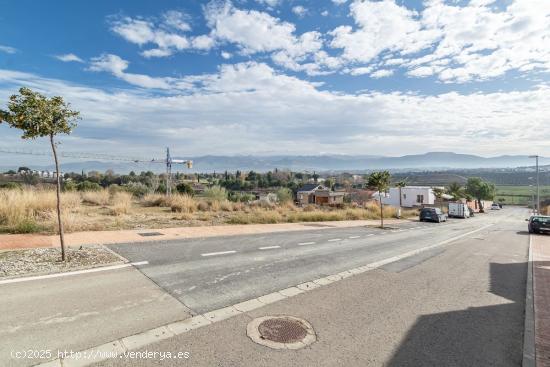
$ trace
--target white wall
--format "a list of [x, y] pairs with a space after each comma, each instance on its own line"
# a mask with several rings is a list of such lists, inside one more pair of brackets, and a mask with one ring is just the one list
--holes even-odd
[[[411, 207], [425, 205], [433, 205], [435, 202], [435, 196], [431, 187], [412, 186], [409, 186], [401, 188], [401, 205], [404, 207]], [[385, 204], [395, 206], [399, 206], [399, 188], [395, 187], [396, 188], [390, 188], [389, 192], [386, 197], [382, 196], [382, 203]], [[378, 193], [374, 193], [373, 197], [378, 201]], [[422, 198], [418, 198], [419, 194]], [[422, 201], [417, 200], [422, 199]]]

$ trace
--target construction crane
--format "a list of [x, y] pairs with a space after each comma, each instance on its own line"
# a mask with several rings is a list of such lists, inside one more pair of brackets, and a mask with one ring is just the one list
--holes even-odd
[[169, 148], [167, 146], [166, 151], [166, 158], [163, 160], [156, 160], [154, 159], [150, 162], [155, 163], [166, 163], [166, 196], [170, 196], [172, 192], [171, 182], [172, 176], [172, 164], [182, 164], [186, 165], [188, 169], [191, 169], [193, 165], [193, 160], [186, 160], [174, 159], [171, 157]]
[[[166, 165], [166, 194], [167, 196], [171, 195], [172, 167], [173, 164], [181, 164], [186, 165], [189, 170], [193, 167], [193, 160], [188, 160], [174, 159], [171, 157], [169, 148], [167, 146], [166, 151], [166, 159], [152, 159], [135, 158], [119, 156], [113, 156], [104, 154], [69, 152], [59, 152], [61, 157], [84, 159], [93, 159], [113, 161], [119, 161], [139, 163], [161, 163]], [[0, 148], [0, 153], [24, 155], [31, 155], [50, 156], [53, 154], [46, 152], [41, 152], [20, 150], [6, 149]]]

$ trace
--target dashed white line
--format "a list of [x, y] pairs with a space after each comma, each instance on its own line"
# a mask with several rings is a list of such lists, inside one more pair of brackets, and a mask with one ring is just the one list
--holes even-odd
[[341, 239], [340, 238], [336, 238], [334, 239], [329, 239], [328, 242], [332, 242], [341, 241]]
[[372, 233], [368, 234], [367, 233], [366, 237], [374, 236], [374, 234]]
[[298, 246], [303, 246], [315, 244], [315, 242], [301, 242], [303, 243], [298, 243]]
[[260, 247], [259, 250], [267, 250], [281, 248], [281, 246], [268, 246], [264, 247]]
[[214, 256], [230, 254], [236, 253], [237, 251], [232, 250], [230, 251], [217, 252], [209, 253], [204, 253], [200, 255], [204, 257]]
[[360, 238], [360, 236], [349, 236], [349, 239], [353, 239]]

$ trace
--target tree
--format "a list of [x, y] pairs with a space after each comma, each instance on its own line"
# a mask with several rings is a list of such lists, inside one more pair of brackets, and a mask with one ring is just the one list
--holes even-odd
[[69, 104], [64, 102], [63, 98], [58, 96], [48, 98], [28, 88], [21, 88], [18, 95], [12, 95], [8, 103], [8, 111], [0, 111], [0, 123], [5, 122], [12, 128], [16, 128], [23, 131], [22, 138], [33, 140], [40, 137], [45, 137], [49, 138], [50, 143], [55, 162], [57, 183], [57, 211], [62, 260], [66, 260], [64, 236], [63, 226], [61, 214], [61, 179], [59, 162], [54, 138], [59, 134], [70, 134], [76, 126], [76, 122], [79, 118], [79, 112], [71, 110]]
[[454, 182], [450, 184], [449, 185], [447, 189], [448, 194], [452, 196], [454, 200], [458, 200], [463, 197], [464, 197], [465, 193], [464, 194], [464, 189], [458, 182]]
[[397, 188], [398, 186], [399, 192], [399, 205], [401, 211], [402, 205], [402, 188], [406, 186], [407, 184], [405, 180], [401, 180], [396, 183]]
[[439, 202], [440, 206], [441, 210], [442, 208], [442, 198], [445, 192], [446, 191], [442, 188], [436, 187], [432, 187], [432, 190], [435, 196]]
[[495, 193], [495, 188], [494, 184], [485, 181], [479, 177], [472, 177], [468, 178], [466, 186], [466, 193], [470, 195], [477, 200], [478, 204], [479, 204], [480, 212], [485, 212], [482, 204], [482, 200], [493, 200]]
[[381, 224], [381, 228], [384, 228], [383, 204], [382, 201], [382, 192], [386, 192], [389, 188], [391, 177], [390, 173], [387, 171], [381, 171], [377, 172], [374, 172], [369, 175], [367, 184], [369, 188], [376, 189], [378, 192], [380, 206]]

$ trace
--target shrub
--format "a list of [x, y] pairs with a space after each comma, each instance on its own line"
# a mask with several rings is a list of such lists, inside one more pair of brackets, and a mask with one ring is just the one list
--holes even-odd
[[119, 192], [114, 195], [112, 200], [113, 204], [111, 210], [111, 214], [116, 216], [126, 214], [130, 212], [132, 201], [132, 194], [125, 192]]
[[89, 181], [84, 181], [77, 184], [77, 190], [80, 191], [98, 191], [102, 190], [102, 187], [97, 183]]
[[191, 196], [187, 195], [183, 195], [177, 194], [179, 195], [172, 195], [168, 200], [170, 207], [173, 212], [186, 213], [193, 213], [197, 208], [197, 204], [195, 200]]
[[293, 202], [294, 197], [292, 192], [290, 189], [286, 188], [279, 188], [276, 193], [279, 203], [282, 203]]
[[167, 199], [165, 195], [154, 193], [147, 193], [142, 199], [142, 204], [147, 207], [154, 207], [169, 206], [169, 203], [167, 203]]
[[198, 202], [198, 210], [203, 211], [208, 211], [210, 207], [208, 203], [202, 200]]
[[70, 192], [79, 190], [78, 189], [78, 185], [73, 181], [68, 181], [64, 183], [63, 184], [63, 191]]
[[194, 191], [191, 185], [185, 182], [182, 182], [176, 185], [176, 189], [178, 193], [183, 194], [194, 195]]
[[151, 191], [149, 187], [146, 185], [142, 183], [138, 182], [131, 182], [123, 186], [125, 190], [135, 196], [140, 198], [144, 196]]
[[205, 197], [210, 201], [222, 201], [227, 199], [228, 198], [228, 194], [225, 188], [218, 186], [213, 186], [211, 187], [206, 189], [204, 192]]
[[40, 232], [42, 229], [42, 227], [38, 225], [34, 219], [30, 218], [25, 218], [22, 220], [15, 226], [14, 231], [16, 233], [31, 233]]
[[225, 201], [220, 202], [220, 207], [222, 211], [224, 211], [229, 212], [234, 210], [234, 206], [233, 203], [228, 200], [223, 200]]
[[22, 189], [22, 187], [20, 183], [12, 182], [6, 182], [4, 183], [0, 183], [0, 188], [3, 189], [9, 190]]

